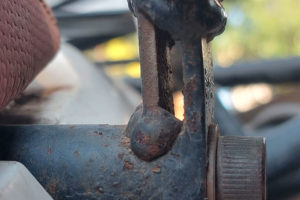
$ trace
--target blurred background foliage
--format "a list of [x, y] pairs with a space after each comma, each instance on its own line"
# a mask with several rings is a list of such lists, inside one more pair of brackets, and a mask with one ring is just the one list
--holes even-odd
[[300, 55], [300, 28], [299, 24], [300, 16], [300, 0], [251, 0], [247, 1], [233, 0], [225, 0], [223, 4], [228, 15], [228, 23], [225, 32], [214, 40], [213, 47], [214, 45], [215, 60], [217, 64], [225, 67], [241, 60], [248, 60], [286, 57], [296, 55]]
[[[224, 33], [216, 38], [213, 42], [215, 64], [226, 67], [239, 61], [248, 61], [260, 59], [267, 59], [287, 57], [300, 55], [300, 28], [299, 24], [300, 18], [300, 0], [248, 0], [244, 1], [236, 0], [227, 0], [223, 2], [228, 17], [228, 21], [226, 29]], [[138, 43], [136, 34], [131, 34], [124, 37], [114, 39], [105, 43], [98, 45], [90, 51], [86, 51], [87, 55], [94, 60], [100, 61], [103, 60], [111, 60], [136, 59], [138, 56]]]

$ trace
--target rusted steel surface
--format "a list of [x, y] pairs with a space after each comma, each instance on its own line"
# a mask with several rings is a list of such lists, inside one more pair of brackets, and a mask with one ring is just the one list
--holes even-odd
[[199, 168], [199, 146], [202, 144], [192, 135], [184, 134], [179, 136], [168, 154], [151, 162], [145, 162], [140, 160], [132, 151], [130, 147], [130, 139], [123, 134], [124, 126], [93, 125], [69, 126], [62, 126], [31, 125], [27, 126], [0, 126], [0, 160], [14, 160], [19, 161], [27, 167], [52, 196], [55, 200], [75, 199], [79, 200], [96, 199], [176, 199], [180, 200], [185, 199], [197, 199], [202, 200], [203, 184]]
[[210, 97], [205, 95], [211, 88], [205, 85], [205, 78], [212, 79], [210, 78], [206, 77], [213, 74], [208, 74], [205, 76], [205, 63], [203, 62], [202, 49], [202, 42], [194, 43], [187, 42], [183, 44], [184, 50], [184, 62], [183, 71], [184, 87], [183, 91], [185, 104], [184, 107], [185, 111], [184, 130], [184, 134], [189, 136], [191, 144], [197, 141], [198, 144], [195, 143], [195, 150], [193, 154], [196, 155], [194, 164], [196, 168], [198, 168], [197, 174], [197, 178], [200, 184], [201, 191], [200, 191], [199, 195], [203, 200], [206, 196], [206, 171], [207, 167], [205, 163], [207, 163], [206, 152], [207, 154], [207, 136], [208, 126], [211, 121], [212, 123], [212, 117], [213, 113], [206, 113], [206, 106], [211, 106], [205, 104], [208, 103], [210, 104], [214, 102], [206, 99]]
[[143, 160], [150, 161], [154, 159], [167, 153], [171, 149], [173, 144], [181, 130], [182, 126], [182, 122], [175, 118], [175, 116], [163, 109], [157, 106], [150, 109], [146, 109], [140, 106], [134, 114], [130, 120], [125, 132], [131, 139], [131, 147], [137, 156]]
[[194, 0], [188, 0], [184, 1], [180, 0], [152, 0], [148, 1], [142, 0], [128, 0], [130, 7], [134, 13], [142, 12], [147, 14], [153, 23], [157, 25], [160, 29], [168, 31], [174, 39], [191, 38], [195, 39], [200, 37], [212, 39], [215, 36], [222, 33], [224, 31], [226, 23], [226, 15], [224, 10], [222, 6], [218, 0], [204, 0], [200, 1]]
[[160, 30], [154, 26], [144, 14], [138, 14], [138, 21], [139, 45], [141, 68], [142, 84], [143, 106], [148, 109], [159, 106], [163, 108], [171, 113], [174, 113], [174, 109], [172, 91], [171, 76], [170, 74], [171, 70], [168, 58], [168, 49], [172, 41], [168, 33]]
[[222, 6], [219, 1], [175, 1], [144, 1], [134, 0], [130, 2], [132, 9], [136, 15], [140, 13], [146, 14], [157, 27], [168, 32], [174, 40], [181, 41], [183, 48], [183, 75], [184, 89], [183, 87], [185, 116], [182, 135], [189, 137], [189, 146], [193, 146], [193, 142], [198, 141], [193, 154], [198, 157], [194, 159], [194, 166], [198, 169], [194, 175], [194, 179], [199, 183], [199, 193], [196, 195], [201, 199], [208, 197], [212, 199], [255, 199], [260, 200], [266, 198], [265, 148], [265, 141], [261, 138], [218, 137], [218, 131], [216, 127], [212, 127], [212, 132], [208, 132], [209, 127], [213, 125], [214, 101], [214, 84], [211, 49], [209, 42], [215, 36], [223, 31], [226, 23], [226, 16]]
[[171, 71], [167, 54], [169, 46], [172, 41], [168, 33], [160, 30], [151, 23], [144, 14], [140, 13], [138, 15], [139, 38], [140, 46], [141, 67], [143, 104], [139, 106], [132, 116], [129, 122], [125, 132], [131, 139], [131, 147], [133, 151], [140, 158], [144, 160], [150, 161], [168, 152], [171, 148], [182, 127], [182, 122], [175, 118], [174, 113], [174, 109], [170, 76]]
[[[202, 153], [199, 157], [202, 163], [206, 163], [206, 138], [208, 125], [212, 122], [213, 110], [213, 75], [211, 52], [209, 48], [208, 40], [219, 34], [224, 30], [226, 22], [226, 16], [222, 5], [217, 1], [191, 1], [185, 2], [175, 1], [171, 2], [163, 1], [148, 1], [130, 0], [129, 5], [136, 16], [139, 24], [140, 53], [141, 57], [142, 86], [143, 98], [143, 106], [139, 116], [139, 109], [133, 114], [125, 133], [131, 137], [131, 145], [134, 152], [141, 158], [149, 161], [167, 152], [180, 131], [179, 127], [180, 122], [174, 118], [171, 94], [172, 89], [169, 78], [170, 70], [169, 62], [166, 50], [174, 44], [174, 40], [178, 40], [182, 41], [185, 48], [184, 55], [184, 78], [185, 86], [183, 90], [185, 97], [185, 118], [183, 132], [186, 134], [198, 133], [194, 135], [202, 143], [199, 148]], [[147, 145], [141, 143], [140, 138], [151, 137]], [[154, 118], [151, 109], [155, 109], [155, 112], [161, 112], [156, 117], [162, 116], [159, 118]], [[153, 130], [147, 128], [147, 124], [154, 124], [158, 127]], [[202, 176], [205, 174], [205, 165], [199, 165]], [[154, 153], [152, 146], [160, 146], [160, 150]], [[167, 145], [160, 141], [170, 141]], [[152, 138], [165, 138], [159, 140]], [[166, 119], [174, 121], [170, 123]], [[179, 124], [175, 127], [171, 124]], [[204, 178], [200, 178], [203, 182]]]

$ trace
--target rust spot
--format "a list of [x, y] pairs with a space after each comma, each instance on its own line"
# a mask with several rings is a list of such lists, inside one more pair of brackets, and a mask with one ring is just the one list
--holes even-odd
[[51, 147], [49, 147], [48, 150], [48, 155], [52, 154], [53, 151]]
[[199, 125], [199, 123], [201, 120], [201, 113], [193, 112], [191, 115], [190, 119], [188, 120], [186, 120], [186, 124], [189, 129], [189, 132], [194, 133], [195, 133], [199, 130], [201, 129], [201, 125]]
[[161, 167], [157, 165], [155, 166], [150, 170], [154, 173], [161, 173]]
[[151, 143], [151, 137], [147, 135], [145, 135], [141, 132], [138, 132], [136, 135], [136, 139], [137, 143], [145, 145], [147, 145]]
[[125, 154], [124, 153], [120, 153], [119, 155], [118, 153], [118, 158], [120, 159], [124, 159], [123, 158]]
[[46, 170], [42, 170], [42, 176], [43, 178], [47, 178], [47, 171]]
[[126, 160], [124, 162], [123, 169], [128, 170], [132, 170], [134, 167], [134, 163], [133, 165], [130, 161]]
[[100, 131], [94, 131], [95, 134], [101, 136], [104, 134]]
[[178, 158], [180, 157], [180, 154], [177, 154], [172, 152], [171, 155]]
[[89, 188], [87, 188], [86, 191], [86, 193], [91, 193], [91, 189]]
[[50, 183], [46, 186], [47, 191], [49, 191], [49, 193], [53, 195], [54, 194], [55, 194], [56, 189], [58, 182], [56, 179], [52, 179], [48, 182]]
[[123, 137], [122, 142], [121, 140], [121, 145], [124, 147], [129, 147], [130, 145], [130, 138], [126, 137]]
[[70, 126], [69, 129], [71, 129], [71, 130], [75, 128], [77, 126]]
[[195, 75], [192, 79], [187, 82], [183, 91], [184, 95], [185, 95], [185, 99], [184, 99], [186, 106], [190, 107], [192, 105], [193, 101], [193, 95], [191, 93], [197, 90], [197, 88], [198, 80], [196, 76]]
[[75, 152], [74, 150], [74, 154], [76, 157], [80, 156], [80, 153], [77, 149]]
[[154, 155], [158, 155], [163, 151], [165, 150], [161, 148], [160, 148], [159, 144], [154, 144], [149, 146], [148, 145], [147, 150], [148, 154], [152, 155], [156, 156]]
[[124, 198], [128, 196], [128, 194], [127, 193], [123, 193], [120, 195]]

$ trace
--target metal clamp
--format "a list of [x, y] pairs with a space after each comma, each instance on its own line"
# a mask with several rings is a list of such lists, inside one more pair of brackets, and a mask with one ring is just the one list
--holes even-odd
[[[207, 193], [208, 199], [266, 199], [265, 186], [266, 182], [265, 173], [265, 142], [263, 138], [238, 137], [221, 137], [213, 119], [214, 107], [214, 89], [212, 55], [209, 41], [219, 34], [223, 32], [226, 22], [226, 15], [222, 6], [218, 0], [197, 1], [154, 1], [130, 0], [129, 4], [132, 10], [138, 18], [142, 77], [143, 105], [138, 107], [127, 126], [126, 133], [131, 139], [131, 148], [138, 157], [144, 160], [150, 161], [168, 153], [179, 134], [190, 135], [191, 141], [198, 140], [200, 144], [199, 149], [200, 171], [208, 176], [202, 178], [207, 180]], [[174, 118], [170, 81], [170, 66], [167, 53], [176, 39], [181, 41], [183, 48], [183, 76], [184, 86], [183, 90], [185, 106], [185, 117], [183, 125]], [[206, 162], [209, 162], [206, 170]]]
[[[226, 16], [220, 1], [213, 0], [130, 0], [129, 4], [138, 19], [143, 90], [143, 103], [132, 116], [127, 126], [88, 125], [28, 126], [1, 126], [0, 151], [2, 160], [16, 160], [26, 165], [39, 181], [55, 199], [151, 199], [182, 200], [207, 199], [211, 200], [242, 199], [260, 200], [265, 199], [265, 141], [261, 138], [231, 137], [219, 136], [219, 131], [213, 120], [214, 106], [214, 95], [213, 68], [210, 41], [224, 30], [226, 22]], [[171, 72], [168, 51], [176, 41], [180, 41], [183, 46], [184, 101], [185, 117], [183, 122], [176, 119], [173, 114]]]

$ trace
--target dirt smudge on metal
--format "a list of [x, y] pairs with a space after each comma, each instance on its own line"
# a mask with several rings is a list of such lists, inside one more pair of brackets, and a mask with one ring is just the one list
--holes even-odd
[[134, 168], [134, 164], [129, 161], [130, 160], [125, 160], [124, 162], [123, 169], [126, 170], [132, 170]]
[[125, 154], [123, 153], [119, 153], [118, 156], [119, 159], [123, 159], [123, 158]]
[[51, 147], [49, 147], [47, 152], [49, 156], [50, 155], [51, 155], [53, 151]]
[[125, 147], [129, 147], [130, 145], [130, 138], [128, 137], [123, 137], [121, 142], [121, 146]]
[[136, 136], [136, 141], [140, 144], [146, 145], [151, 143], [151, 137], [148, 135], [143, 134], [142, 132], [138, 132]]
[[104, 134], [100, 131], [94, 131], [95, 134], [99, 136], [102, 136]]
[[80, 156], [80, 153], [77, 149], [75, 152], [74, 150], [74, 154], [76, 157]]
[[52, 179], [48, 182], [50, 183], [45, 187], [48, 192], [52, 195], [55, 194], [57, 185], [58, 184], [58, 180], [54, 179]]

